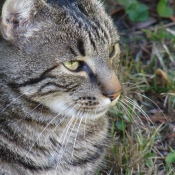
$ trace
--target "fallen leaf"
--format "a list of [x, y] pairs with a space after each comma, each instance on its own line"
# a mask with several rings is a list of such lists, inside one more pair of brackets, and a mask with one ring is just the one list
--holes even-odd
[[[170, 117], [168, 116], [162, 116], [160, 112], [157, 112], [157, 113], [151, 116], [150, 115], [150, 120], [154, 123], [159, 122], [160, 123], [164, 123], [168, 121], [169, 121]], [[144, 116], [139, 117], [143, 120], [148, 121], [148, 118], [145, 116]]]
[[171, 16], [169, 17], [174, 23], [175, 21], [175, 16]]
[[160, 76], [169, 84], [171, 84], [171, 82], [169, 81], [167, 73], [165, 72], [161, 69], [157, 69], [156, 71], [156, 75]]

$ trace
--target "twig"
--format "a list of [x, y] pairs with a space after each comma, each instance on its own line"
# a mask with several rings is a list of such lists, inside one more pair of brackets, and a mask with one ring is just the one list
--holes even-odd
[[175, 65], [175, 61], [167, 46], [164, 44], [163, 43], [163, 47], [168, 55], [169, 55], [169, 57], [173, 65]]
[[[161, 26], [156, 26], [153, 28], [152, 27], [147, 29], [151, 30], [149, 31], [154, 31], [155, 30], [155, 27], [158, 27], [156, 29], [169, 28], [167, 27], [175, 26], [175, 22], [171, 22], [173, 23], [169, 23], [165, 25]], [[136, 31], [138, 32], [134, 32], [134, 34], [142, 34], [144, 32], [142, 31]], [[167, 29], [165, 30], [169, 30], [171, 29]]]
[[153, 50], [154, 52], [157, 56], [164, 71], [166, 71], [167, 70], [162, 58], [158, 49], [156, 45], [155, 44], [154, 42], [153, 44]]

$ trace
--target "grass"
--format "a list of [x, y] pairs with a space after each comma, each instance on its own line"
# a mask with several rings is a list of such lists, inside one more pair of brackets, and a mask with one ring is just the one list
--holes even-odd
[[[123, 83], [124, 89], [123, 94], [119, 102], [114, 108], [110, 110], [111, 122], [111, 135], [113, 138], [113, 146], [109, 149], [106, 158], [107, 162], [107, 168], [96, 174], [123, 175], [175, 175], [175, 169], [175, 112], [175, 53], [175, 36], [170, 28], [165, 28], [161, 25], [158, 27], [150, 30], [146, 29], [140, 32], [142, 39], [144, 35], [145, 44], [141, 46], [140, 45], [133, 49], [126, 44], [121, 44], [122, 53], [121, 58], [121, 68], [122, 73], [120, 79]], [[140, 41], [140, 35], [138, 38], [134, 38], [134, 42]], [[150, 59], [145, 59], [145, 54]]]

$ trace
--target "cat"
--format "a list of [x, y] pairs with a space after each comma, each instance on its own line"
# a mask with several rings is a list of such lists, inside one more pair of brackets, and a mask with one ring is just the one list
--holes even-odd
[[97, 169], [103, 165], [103, 160], [108, 144], [108, 134], [109, 120], [107, 114], [108, 109], [117, 102], [121, 94], [122, 88], [118, 78], [119, 70], [120, 51], [119, 46], [119, 37], [111, 19], [106, 13], [102, 3], [96, 0], [58, 0], [54, 3], [50, 1], [38, 0], [6, 0], [3, 6], [0, 24], [1, 33], [0, 38], [0, 126], [0, 175], [91, 175], [95, 174]]

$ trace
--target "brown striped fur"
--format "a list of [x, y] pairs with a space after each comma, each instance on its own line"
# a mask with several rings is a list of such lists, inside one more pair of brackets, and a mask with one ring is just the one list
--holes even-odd
[[[57, 0], [53, 5], [50, 1], [38, 0], [6, 0], [2, 12], [0, 24], [1, 31], [0, 40], [0, 151], [0, 175], [93, 175], [102, 164], [106, 148], [108, 135], [108, 117], [105, 115], [112, 103], [116, 103], [120, 93], [121, 87], [117, 77], [120, 51], [118, 45], [118, 36], [111, 19], [105, 12], [103, 6], [99, 1], [93, 0]], [[77, 60], [82, 63], [77, 71], [71, 71], [65, 67], [63, 63], [72, 60]], [[111, 56], [109, 56], [109, 50], [110, 46], [115, 48]]]

